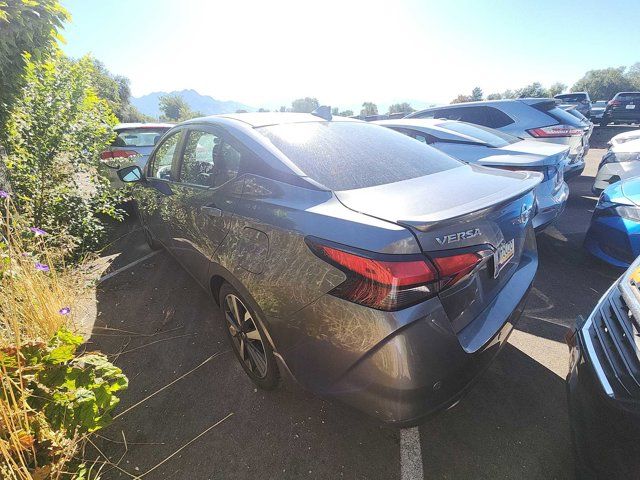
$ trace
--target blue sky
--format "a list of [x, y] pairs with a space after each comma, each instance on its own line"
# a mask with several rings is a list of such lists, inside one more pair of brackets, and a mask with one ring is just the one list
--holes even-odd
[[316, 96], [322, 103], [347, 108], [369, 100], [381, 105], [407, 100], [416, 103], [445, 102], [480, 85], [486, 94], [539, 81], [547, 85], [559, 80], [569, 86], [590, 69], [627, 65], [640, 61], [640, 0], [597, 1], [507, 0], [376, 1], [324, 0], [215, 1], [197, 0], [61, 0], [73, 17], [64, 32], [66, 53], [75, 57], [90, 53], [102, 60], [111, 71], [129, 77], [134, 95], [190, 88], [223, 100], [236, 100], [256, 107], [281, 105], [301, 96]]

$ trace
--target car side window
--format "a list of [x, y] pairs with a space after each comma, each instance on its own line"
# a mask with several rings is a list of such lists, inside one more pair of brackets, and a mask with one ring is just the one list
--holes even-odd
[[502, 111], [496, 108], [492, 107], [486, 107], [488, 116], [488, 124], [485, 126], [492, 128], [499, 128], [515, 123], [513, 119], [508, 115]]
[[214, 179], [214, 186], [219, 186], [235, 178], [238, 174], [240, 166], [241, 153], [232, 146], [226, 142], [222, 144], [220, 151], [219, 163], [215, 178]]
[[188, 184], [209, 187], [213, 187], [218, 165], [218, 159], [222, 140], [219, 135], [205, 131], [191, 130], [188, 133], [181, 165], [180, 174], [180, 181]]
[[182, 133], [179, 131], [172, 134], [163, 141], [158, 147], [155, 153], [150, 173], [150, 177], [165, 180], [172, 180], [171, 172], [174, 155]]

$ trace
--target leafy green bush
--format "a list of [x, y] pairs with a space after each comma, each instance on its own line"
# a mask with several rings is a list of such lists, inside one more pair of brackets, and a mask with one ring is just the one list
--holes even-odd
[[13, 191], [15, 203], [20, 213], [30, 219], [32, 224], [56, 235], [67, 253], [76, 255], [95, 248], [100, 242], [104, 229], [101, 216], [120, 218], [121, 213], [116, 207], [121, 195], [109, 188], [108, 182], [100, 173], [98, 167], [99, 155], [108, 145], [114, 134], [112, 128], [117, 121], [105, 100], [98, 97], [92, 86], [93, 63], [89, 57], [74, 62], [58, 52], [45, 61], [38, 63], [31, 61], [26, 55], [25, 83], [19, 99], [15, 102], [7, 123], [8, 137], [7, 145], [8, 155], [5, 161], [6, 175]]

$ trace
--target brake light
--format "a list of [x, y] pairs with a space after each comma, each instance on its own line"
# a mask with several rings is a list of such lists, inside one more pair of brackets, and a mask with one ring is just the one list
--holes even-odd
[[101, 160], [108, 160], [116, 158], [127, 158], [139, 155], [139, 153], [133, 150], [116, 150], [112, 151], [105, 151], [100, 154]]
[[479, 255], [472, 253], [433, 258], [433, 263], [423, 255], [382, 255], [369, 252], [343, 250], [334, 246], [329, 246], [308, 238], [307, 243], [313, 252], [322, 259], [340, 269], [347, 277], [345, 281], [333, 289], [330, 294], [358, 304], [381, 310], [390, 311], [402, 309], [433, 297], [443, 289], [450, 287], [466, 276], [477, 266], [481, 259]]
[[610, 100], [608, 103], [608, 105], [613, 107], [622, 105], [620, 104], [622, 103], [618, 100]]
[[580, 136], [584, 134], [584, 129], [578, 128], [568, 125], [554, 125], [550, 126], [544, 127], [527, 130], [528, 133], [534, 137], [539, 138], [550, 138], [565, 137]]

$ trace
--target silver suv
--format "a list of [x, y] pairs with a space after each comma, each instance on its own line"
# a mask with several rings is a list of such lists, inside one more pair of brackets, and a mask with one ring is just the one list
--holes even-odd
[[525, 98], [513, 100], [503, 100], [462, 103], [430, 108], [412, 113], [405, 118], [432, 118], [458, 120], [497, 129], [524, 139], [531, 138], [542, 141], [570, 146], [569, 161], [565, 167], [565, 179], [580, 175], [584, 168], [584, 158], [589, 148], [590, 124], [572, 115], [559, 107], [554, 99], [536, 98]]

